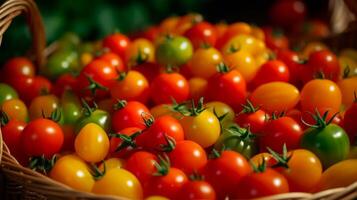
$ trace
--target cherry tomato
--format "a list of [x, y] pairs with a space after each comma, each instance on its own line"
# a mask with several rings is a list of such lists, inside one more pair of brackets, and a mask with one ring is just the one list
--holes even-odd
[[242, 50], [238, 50], [230, 53], [225, 54], [224, 56], [224, 60], [227, 64], [229, 66], [233, 68], [231, 69], [235, 69], [238, 70], [246, 81], [249, 82], [253, 79], [256, 74], [257, 70], [259, 69], [259, 65], [256, 62], [253, 56], [247, 51]]
[[130, 66], [134, 64], [135, 64], [137, 59], [142, 59], [148, 62], [154, 62], [155, 60], [155, 50], [154, 46], [151, 41], [148, 40], [143, 38], [139, 38], [133, 41], [132, 41], [128, 47], [125, 52], [125, 59], [126, 63]]
[[25, 76], [27, 77], [31, 77], [35, 76], [35, 68], [33, 64], [28, 58], [22, 57], [15, 57], [10, 59], [3, 65], [1, 76], [2, 77], [4, 81], [11, 84], [11, 80], [9, 83], [9, 79], [16, 80], [11, 78], [13, 78]]
[[341, 80], [337, 82], [337, 84], [341, 92], [342, 96], [342, 104], [347, 108], [353, 104], [354, 100], [354, 93], [357, 89], [357, 78], [355, 77], [349, 77], [351, 78], [346, 78]]
[[180, 200], [184, 199], [187, 200], [192, 200], [201, 199], [210, 200], [214, 200], [216, 199], [216, 195], [214, 189], [209, 183], [205, 181], [193, 180], [194, 181], [189, 181], [184, 185], [180, 191], [178, 197], [175, 199]]
[[60, 96], [65, 92], [63, 91], [70, 90], [74, 90], [76, 86], [75, 86], [77, 82], [76, 77], [71, 74], [63, 74], [55, 81], [54, 86], [52, 92], [58, 96]]
[[156, 106], [155, 106], [150, 109], [150, 112], [154, 118], [157, 118], [161, 116], [168, 115], [169, 115], [176, 119], [180, 119], [182, 118], [182, 114], [176, 111], [180, 109], [180, 105], [178, 104], [160, 104]]
[[[137, 133], [142, 131], [142, 130], [136, 127], [129, 127], [121, 130], [117, 133], [116, 134], [117, 136], [112, 136], [110, 139], [110, 150], [109, 148], [110, 156], [113, 157], [124, 158], [130, 156], [136, 150], [135, 147], [129, 145], [127, 146], [123, 146], [122, 148], [122, 145], [126, 145], [126, 141], [119, 137], [116, 137], [120, 135], [122, 136], [126, 136], [129, 137]], [[133, 138], [133, 140], [129, 142], [136, 142], [136, 138]]]
[[56, 123], [48, 119], [36, 119], [27, 124], [21, 135], [21, 145], [25, 154], [29, 156], [41, 156], [43, 155], [47, 158], [51, 158], [54, 154], [59, 153], [62, 147], [64, 138], [63, 132], [60, 126]]
[[105, 169], [108, 171], [112, 169], [120, 168], [118, 169], [124, 168], [125, 162], [125, 160], [117, 158], [110, 158], [105, 160], [99, 165], [98, 169], [101, 171], [104, 171], [104, 167], [105, 165]]
[[248, 128], [254, 133], [260, 133], [264, 127], [266, 123], [266, 117], [269, 115], [264, 111], [262, 110], [258, 107], [254, 107], [254, 106], [249, 100], [243, 107], [242, 111], [235, 117], [235, 122], [240, 126], [246, 128], [250, 127]]
[[276, 29], [268, 27], [267, 27], [263, 29], [265, 36], [265, 42], [267, 46], [268, 47], [273, 50], [282, 50], [289, 49], [289, 42], [288, 38], [284, 35], [284, 32], [280, 29]]
[[0, 83], [0, 90], [2, 91], [0, 95], [0, 107], [1, 105], [4, 101], [12, 99], [16, 99], [18, 98], [18, 94], [17, 93], [10, 85], [6, 84]]
[[290, 76], [289, 70], [287, 66], [282, 61], [278, 60], [270, 60], [263, 64], [257, 72], [253, 80], [253, 85], [256, 87], [266, 83], [279, 81], [282, 82], [289, 82]]
[[47, 78], [40, 76], [36, 76], [33, 78], [33, 82], [29, 87], [30, 92], [28, 91], [24, 94], [26, 95], [24, 98], [26, 102], [31, 102], [34, 98], [43, 94], [50, 93], [52, 90], [52, 84]]
[[203, 148], [198, 144], [192, 141], [188, 140], [183, 140], [185, 141], [178, 141], [175, 146], [173, 150], [169, 154], [170, 161], [172, 166], [180, 169], [187, 174], [191, 174], [198, 171], [204, 167], [206, 165], [207, 161], [207, 157], [205, 152]]
[[278, 194], [285, 193], [289, 193], [289, 187], [288, 182], [285, 177], [271, 168], [267, 168], [262, 172], [258, 172], [252, 173], [242, 178], [240, 182], [236, 186], [235, 192], [232, 199], [251, 199]]
[[296, 84], [298, 82], [299, 78], [299, 71], [301, 67], [299, 61], [300, 63], [300, 59], [297, 53], [293, 51], [285, 49], [286, 50], [282, 50], [278, 51], [277, 55], [277, 59], [278, 59], [285, 63], [288, 68], [289, 73], [289, 77], [290, 83]]
[[320, 180], [318, 188], [317, 186], [317, 191], [321, 191], [340, 187], [346, 187], [356, 182], [357, 178], [357, 171], [355, 166], [357, 165], [357, 159], [349, 159], [337, 163], [333, 165], [323, 172], [321, 179]]
[[302, 56], [307, 59], [312, 53], [323, 50], [328, 50], [328, 48], [324, 43], [320, 42], [311, 42], [307, 44], [302, 51]]
[[188, 30], [195, 24], [199, 23], [203, 21], [203, 18], [201, 14], [195, 13], [190, 13], [180, 17], [180, 18], [177, 23], [175, 28], [174, 33], [178, 35], [183, 35]]
[[250, 97], [251, 102], [255, 105], [261, 106], [262, 109], [270, 113], [275, 112], [280, 112], [284, 111], [289, 110], [295, 107], [299, 101], [300, 97], [299, 90], [294, 86], [288, 83], [282, 82], [270, 82], [272, 83], [267, 83], [260, 86], [254, 90]]
[[121, 57], [116, 54], [112, 52], [106, 52], [98, 57], [98, 59], [103, 60], [109, 63], [116, 68], [117, 71], [122, 72], [126, 69], [126, 68]]
[[43, 95], [45, 96], [40, 96], [36, 97], [32, 100], [30, 105], [29, 108], [30, 119], [32, 120], [36, 119], [41, 118], [44, 116], [47, 117], [51, 116], [52, 111], [53, 112], [60, 107], [59, 99], [54, 95]]
[[291, 27], [292, 25], [297, 24], [303, 21], [306, 15], [306, 7], [303, 1], [299, 0], [292, 0], [288, 1], [280, 0], [275, 3], [270, 9], [270, 10], [269, 14], [273, 23], [279, 26], [287, 27]]
[[265, 43], [262, 41], [258, 40], [252, 36], [251, 35], [241, 34], [236, 36], [231, 39], [225, 44], [221, 50], [223, 54], [228, 54], [226, 53], [232, 52], [232, 48], [234, 50], [238, 49], [241, 51], [245, 51], [249, 53], [254, 56], [255, 56], [261, 53], [266, 50]]
[[166, 141], [168, 137], [169, 139], [175, 141], [173, 142], [178, 142], [184, 140], [184, 132], [183, 128], [177, 119], [169, 115], [165, 115], [159, 117], [154, 120], [154, 122], [142, 135], [138, 136], [138, 141], [140, 138], [142, 142], [144, 147], [150, 149], [157, 150], [161, 150], [164, 145], [168, 145]]
[[46, 65], [39, 68], [40, 69], [40, 73], [44, 75], [52, 80], [54, 80], [64, 74], [74, 72], [78, 70], [78, 53], [72, 49], [61, 49], [57, 51], [56, 51], [49, 56], [48, 60]]
[[222, 102], [216, 101], [211, 101], [213, 102], [208, 102], [205, 106], [207, 110], [213, 113], [213, 114], [216, 113], [218, 117], [220, 117], [224, 116], [224, 118], [219, 122], [223, 125], [221, 126], [224, 126], [234, 121], [235, 113], [234, 111], [229, 105]]
[[251, 33], [251, 27], [249, 24], [242, 22], [237, 22], [232, 24], [231, 24], [226, 28], [225, 29], [224, 34], [218, 39], [217, 44], [217, 48], [221, 48], [225, 45], [226, 45], [229, 40], [238, 35], [247, 34], [247, 35]]
[[215, 159], [208, 160], [208, 162], [203, 170], [203, 174], [207, 182], [208, 182], [215, 188], [218, 198], [223, 198], [228, 195], [232, 194], [236, 190], [237, 190], [236, 186], [242, 179], [242, 178], [246, 176], [252, 172], [252, 170], [247, 160], [240, 154], [234, 151], [226, 150], [220, 154], [218, 158], [213, 158]]
[[149, 84], [145, 77], [139, 72], [132, 70], [131, 70], [126, 73], [122, 73], [120, 76], [119, 80], [115, 81], [110, 87], [110, 91], [112, 98], [116, 99], [120, 99], [130, 101], [139, 101], [144, 103], [147, 101], [149, 93]]
[[179, 17], [175, 16], [171, 16], [173, 17], [169, 17], [165, 19], [160, 23], [159, 28], [160, 32], [163, 34], [173, 33], [176, 26], [179, 20]]
[[197, 49], [203, 45], [206, 45], [215, 46], [215, 45], [217, 38], [216, 30], [215, 30], [214, 26], [207, 22], [199, 22], [186, 31], [184, 35], [192, 42], [194, 48]]
[[343, 127], [347, 134], [348, 134], [350, 141], [351, 144], [356, 144], [354, 143], [357, 138], [357, 125], [355, 122], [357, 115], [357, 102], [355, 102], [347, 109], [344, 115]]
[[216, 142], [220, 134], [220, 125], [219, 121], [215, 115], [211, 112], [207, 110], [203, 110], [203, 111], [193, 116], [186, 116], [181, 119], [180, 122], [184, 130], [185, 136], [186, 139], [191, 140], [197, 143], [203, 147], [204, 148], [211, 146]]
[[139, 102], [135, 101], [130, 101], [128, 102], [122, 101], [117, 105], [119, 105], [118, 109], [113, 113], [112, 118], [112, 129], [116, 132], [118, 132], [123, 129], [129, 127], [136, 127], [141, 129], [145, 129], [146, 125], [143, 117], [144, 117], [150, 113], [147, 107], [143, 104]]
[[16, 120], [17, 119], [7, 121], [8, 119], [7, 120], [1, 119], [1, 132], [3, 141], [5, 142], [11, 153], [11, 155], [15, 156], [16, 159], [24, 157], [24, 153], [22, 151], [21, 140], [21, 136], [22, 132], [27, 124], [25, 122]]
[[21, 76], [17, 77], [11, 78], [9, 82], [8, 82], [17, 92], [22, 100], [27, 103], [30, 103], [31, 99], [35, 93], [32, 90], [32, 89], [34, 82], [34, 77], [26, 76]]
[[117, 196], [122, 198], [135, 199], [143, 199], [143, 190], [141, 185], [137, 178], [133, 174], [126, 170], [118, 168], [113, 168], [115, 169], [108, 170], [101, 179], [95, 182], [91, 191], [96, 194], [100, 194]]
[[159, 75], [153, 80], [153, 81], [150, 86], [150, 95], [152, 100], [157, 104], [170, 103], [174, 98], [177, 102], [181, 102], [186, 101], [189, 95], [189, 88], [187, 80], [181, 75], [178, 73], [163, 73]]
[[193, 56], [188, 65], [188, 67], [193, 76], [207, 79], [213, 75], [217, 73], [217, 71], [216, 66], [220, 63], [222, 62], [222, 56], [220, 52], [216, 49], [212, 47], [205, 48], [203, 47], [198, 49], [194, 52]]
[[75, 139], [75, 151], [79, 157], [88, 162], [92, 162], [95, 163], [101, 161], [105, 158], [108, 153], [109, 149], [109, 139], [105, 131], [98, 125], [94, 123], [89, 123], [83, 127], [79, 132]]
[[145, 62], [138, 64], [132, 67], [131, 69], [141, 73], [143, 75], [144, 75], [148, 82], [151, 83], [154, 79], [160, 72], [160, 68], [159, 64], [150, 62]]
[[64, 123], [66, 124], [70, 124], [75, 125], [73, 124], [77, 123], [81, 116], [82, 107], [80, 102], [77, 96], [71, 90], [67, 90], [62, 94], [61, 98], [61, 102], [62, 114], [64, 119]]
[[106, 48], [110, 49], [113, 53], [115, 53], [121, 57], [123, 60], [125, 57], [125, 52], [128, 47], [130, 43], [130, 40], [125, 35], [118, 33], [114, 33], [114, 34], [106, 36], [103, 40], [103, 47]]
[[[207, 92], [207, 96], [209, 100], [220, 101], [230, 105], [234, 109], [239, 108], [244, 101], [246, 97], [247, 93], [246, 88], [246, 83], [240, 72], [234, 69], [229, 71], [228, 67], [222, 64], [222, 71], [220, 68], [220, 72], [213, 76], [208, 80]], [[226, 94], [230, 94], [229, 96]]]
[[136, 176], [143, 186], [144, 188], [146, 187], [149, 180], [156, 171], [155, 162], [157, 162], [157, 158], [154, 154], [144, 151], [138, 151], [134, 153], [127, 159], [126, 165], [125, 163], [125, 168]]
[[4, 102], [3, 103], [1, 106], [1, 110], [7, 114], [10, 120], [16, 119], [16, 120], [24, 122], [27, 122], [29, 118], [28, 111], [26, 106], [22, 100], [18, 99], [12, 99]]
[[95, 182], [86, 163], [77, 156], [75, 155], [65, 155], [57, 160], [55, 164], [49, 173], [49, 177], [59, 182], [69, 186], [80, 191], [89, 192], [91, 191], [93, 186]]
[[191, 43], [187, 38], [180, 36], [169, 36], [165, 38], [164, 38], [157, 44], [156, 49], [156, 60], [159, 64], [164, 65], [179, 66], [186, 63], [192, 56], [193, 52], [193, 48]]
[[74, 143], [76, 135], [74, 129], [75, 128], [71, 125], [69, 125], [65, 124], [67, 125], [62, 125], [61, 127], [64, 135], [64, 139], [62, 147], [62, 152], [74, 152]]
[[207, 80], [203, 78], [196, 77], [188, 80], [190, 93], [190, 99], [193, 99], [197, 101], [202, 97], [204, 96], [206, 91], [208, 82]]
[[84, 108], [81, 117], [76, 121], [75, 128], [75, 132], [78, 133], [86, 124], [90, 123], [94, 123], [98, 125], [106, 131], [109, 131], [111, 126], [111, 117], [109, 113], [103, 110], [99, 109], [95, 108], [97, 107], [91, 108], [86, 104], [84, 104]]
[[266, 124], [262, 131], [263, 135], [260, 139], [260, 143], [261, 151], [266, 151], [267, 147], [268, 147], [277, 152], [281, 152], [282, 146], [286, 143], [287, 148], [293, 150], [291, 149], [296, 149], [299, 147], [300, 139], [303, 133], [303, 131], [300, 126], [298, 122], [296, 122], [293, 118], [289, 117], [281, 117], [277, 119], [273, 119], [266, 123]]
[[309, 80], [313, 79], [313, 77], [319, 73], [323, 73], [324, 77], [333, 81], [337, 81], [340, 75], [340, 67], [339, 62], [336, 56], [331, 52], [327, 50], [320, 50], [322, 51], [317, 51], [311, 54], [310, 54], [307, 65], [309, 66], [310, 78], [307, 80], [303, 80], [306, 82]]
[[257, 154], [250, 159], [250, 162], [256, 166], [258, 166], [262, 164], [264, 159], [264, 161], [268, 167], [270, 167], [277, 163], [276, 162], [272, 155], [270, 153], [264, 152], [262, 153]]

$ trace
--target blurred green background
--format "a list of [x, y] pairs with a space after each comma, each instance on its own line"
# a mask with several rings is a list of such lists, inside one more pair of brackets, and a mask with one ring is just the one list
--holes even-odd
[[[197, 12], [202, 13], [205, 18], [212, 22], [217, 22], [223, 19], [229, 22], [240, 20], [260, 25], [265, 24], [267, 20], [267, 11], [274, 0], [170, 0], [36, 0], [44, 20], [46, 31], [47, 42], [49, 43], [57, 39], [64, 33], [69, 31], [77, 33], [82, 39], [87, 40], [99, 39], [112, 32], [117, 31], [128, 33], [141, 30], [148, 26], [159, 22], [166, 17], [173, 15], [182, 15], [191, 12]], [[30, 47], [31, 43], [30, 36], [26, 26], [23, 17], [18, 17], [14, 21], [10, 28], [6, 33], [3, 39], [3, 43], [0, 49], [0, 64], [4, 62], [8, 57], [20, 55], [24, 55]], [[305, 0], [308, 5], [308, 10], [314, 10], [308, 14], [315, 14], [326, 8], [328, 0]]]

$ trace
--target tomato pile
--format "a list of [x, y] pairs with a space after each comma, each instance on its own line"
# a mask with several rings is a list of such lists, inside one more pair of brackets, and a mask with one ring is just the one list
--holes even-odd
[[96, 42], [81, 42], [75, 34], [67, 34], [59, 40], [57, 50], [51, 54], [46, 65], [38, 67], [25, 57], [16, 57], [7, 61], [1, 69], [0, 100], [2, 137], [14, 157], [22, 164], [80, 191], [114, 195], [131, 199], [234, 199], [246, 199], [291, 192], [316, 192], [332, 188], [347, 186], [357, 180], [357, 148], [355, 141], [357, 134], [357, 50], [349, 49], [334, 53], [325, 45], [319, 42], [311, 42], [299, 51], [290, 50], [287, 37], [283, 35], [277, 38], [271, 29], [257, 27], [241, 22], [229, 24], [213, 24], [206, 21], [198, 14], [189, 14], [184, 16], [167, 18], [160, 24], [131, 37], [116, 32]]

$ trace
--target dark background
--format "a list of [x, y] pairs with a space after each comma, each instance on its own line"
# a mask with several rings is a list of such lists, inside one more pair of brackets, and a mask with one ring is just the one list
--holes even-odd
[[[69, 31], [77, 33], [82, 39], [87, 40], [99, 39], [108, 34], [117, 30], [126, 33], [134, 32], [159, 22], [166, 17], [174, 15], [182, 15], [191, 12], [200, 12], [209, 22], [227, 21], [225, 22], [243, 21], [259, 25], [263, 25], [269, 23], [269, 18], [267, 14], [270, 7], [275, 1], [273, 0], [36, 0], [43, 18], [46, 29], [47, 42], [49, 43], [57, 39], [64, 33]], [[30, 36], [23, 18], [18, 17], [14, 22], [6, 33], [3, 39], [3, 43], [0, 49], [0, 63], [10, 56], [22, 55], [30, 48]], [[305, 0], [310, 18], [326, 16], [328, 0]]]

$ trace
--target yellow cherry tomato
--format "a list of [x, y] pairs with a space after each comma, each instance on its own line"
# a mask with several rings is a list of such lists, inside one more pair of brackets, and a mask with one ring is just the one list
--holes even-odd
[[179, 112], [174, 111], [173, 106], [169, 104], [160, 104], [150, 109], [150, 112], [153, 117], [156, 118], [161, 117], [159, 116], [169, 115], [177, 119], [181, 119], [183, 117], [182, 114], [178, 113]]
[[216, 112], [216, 113], [219, 117], [225, 115], [225, 116], [221, 122], [223, 126], [233, 122], [235, 117], [235, 113], [233, 109], [228, 105], [222, 102], [216, 101], [212, 101], [214, 102], [208, 102], [205, 106], [207, 110], [213, 113]]
[[125, 164], [125, 161], [123, 159], [115, 158], [110, 158], [106, 160], [105, 159], [104, 163], [100, 164], [98, 168], [100, 171], [104, 171], [104, 164], [105, 166], [106, 171], [110, 171], [108, 170], [118, 168], [123, 168]]
[[320, 191], [326, 190], [328, 189], [342, 187], [346, 187], [353, 183], [357, 182], [357, 159], [349, 159], [337, 163], [333, 165], [323, 172], [319, 185], [317, 190]]
[[197, 100], [204, 96], [207, 86], [207, 80], [202, 78], [196, 77], [189, 79], [189, 81], [190, 95], [191, 99]]
[[219, 121], [215, 115], [211, 112], [207, 110], [205, 110], [195, 115], [197, 116], [186, 116], [181, 119], [180, 122], [184, 130], [185, 136], [186, 139], [191, 140], [197, 143], [203, 147], [204, 148], [208, 147], [214, 144], [217, 140], [220, 134], [220, 125]]
[[13, 119], [15, 119], [23, 122], [27, 122], [29, 117], [27, 108], [23, 101], [19, 99], [11, 99], [3, 102], [3, 103], [1, 106], [1, 110], [6, 113], [10, 120]]
[[252, 36], [243, 34], [241, 34], [236, 36], [231, 39], [223, 46], [222, 50], [223, 54], [226, 54], [232, 51], [232, 47], [233, 48], [243, 51], [247, 51], [253, 55], [253, 56], [257, 55], [265, 50], [265, 43], [259, 40], [258, 40]]
[[207, 79], [213, 75], [217, 73], [217, 65], [222, 62], [222, 56], [220, 52], [216, 49], [212, 47], [208, 47], [210, 48], [200, 48], [195, 51], [188, 65], [188, 67], [193, 76], [199, 77]]
[[[342, 56], [338, 57], [338, 58], [340, 66], [341, 72], [340, 74], [346, 76], [356, 76], [357, 74], [357, 60], [353, 60], [352, 58], [345, 56]], [[348, 74], [344, 74], [347, 67], [348, 67]]]
[[342, 104], [347, 108], [352, 105], [352, 104], [354, 101], [354, 92], [357, 92], [357, 77], [350, 77], [352, 78], [348, 78], [340, 80], [337, 84], [341, 92], [342, 96]]
[[146, 198], [144, 199], [146, 200], [169, 200], [169, 199], [163, 196], [150, 196]]
[[228, 66], [229, 66], [234, 69], [237, 69], [241, 74], [247, 82], [251, 81], [254, 77], [258, 69], [258, 65], [257, 65], [253, 56], [247, 51], [241, 50], [240, 50], [230, 53], [224, 55], [224, 60]]
[[124, 198], [130, 199], [137, 200], [143, 199], [143, 192], [142, 187], [140, 183], [136, 177], [130, 172], [124, 169], [114, 168], [115, 169], [108, 170], [104, 176], [100, 180], [96, 181], [93, 187], [92, 192], [97, 194], [112, 195], [118, 196]]
[[251, 95], [250, 99], [253, 105], [260, 105], [262, 109], [268, 112], [273, 112], [277, 111], [278, 112], [287, 111], [295, 107], [299, 101], [300, 97], [299, 91], [296, 87], [291, 84], [283, 82], [271, 82], [262, 85], [255, 89]]
[[45, 95], [41, 96], [38, 96], [33, 99], [30, 104], [29, 109], [30, 119], [32, 120], [40, 118], [42, 118], [44, 114], [44, 116], [49, 117], [53, 111], [54, 111], [60, 107], [59, 100], [55, 95]]
[[142, 59], [149, 62], [154, 62], [155, 58], [155, 50], [154, 46], [151, 41], [148, 40], [143, 38], [139, 38], [130, 43], [129, 47], [126, 49], [125, 56], [125, 60], [129, 65], [130, 66], [135, 65], [137, 59]]
[[308, 57], [309, 59], [310, 54], [317, 51], [324, 50], [328, 50], [329, 48], [324, 44], [320, 42], [311, 42], [307, 44], [302, 51], [302, 55], [301, 55], [302, 57], [307, 59]]
[[81, 129], [75, 139], [75, 150], [78, 155], [84, 160], [88, 162], [92, 162], [95, 163], [103, 160], [106, 156], [108, 152], [109, 148], [109, 139], [105, 131], [98, 125], [94, 123], [88, 123]]
[[71, 187], [77, 190], [86, 192], [90, 192], [95, 182], [90, 172], [88, 167], [85, 162], [75, 155], [67, 155], [58, 159], [49, 174], [49, 177], [55, 180]]

